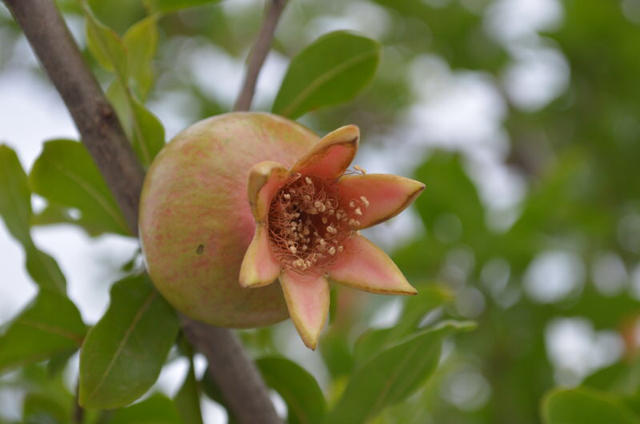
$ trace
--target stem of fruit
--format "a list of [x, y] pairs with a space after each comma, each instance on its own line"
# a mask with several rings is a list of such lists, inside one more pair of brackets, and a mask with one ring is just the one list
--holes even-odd
[[[144, 175], [143, 169], [137, 159], [114, 111], [87, 65], [57, 9], [53, 0], [3, 0], [22, 29], [46, 72], [64, 101], [77, 127], [83, 142], [92, 156], [122, 210], [132, 234], [137, 234], [138, 203]], [[269, 398], [268, 392], [253, 362], [249, 360], [235, 336], [228, 329], [216, 328], [184, 318], [183, 328], [191, 343], [207, 357], [213, 379], [217, 382], [236, 419], [243, 424], [263, 423], [270, 424], [281, 423]]]

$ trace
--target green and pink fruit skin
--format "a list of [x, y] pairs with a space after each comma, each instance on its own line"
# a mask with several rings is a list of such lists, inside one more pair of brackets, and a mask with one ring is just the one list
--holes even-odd
[[267, 160], [276, 161], [289, 168], [320, 139], [315, 134], [297, 123], [271, 114], [239, 112], [216, 116], [199, 122], [178, 134], [157, 156], [148, 171], [141, 195], [139, 222], [140, 237], [148, 271], [157, 289], [177, 310], [190, 317], [216, 326], [238, 328], [246, 328], [269, 325], [287, 318], [288, 314], [280, 285], [273, 284], [263, 288], [242, 288], [238, 282], [240, 264], [255, 232], [255, 223], [250, 209], [247, 191], [249, 171], [254, 164]]

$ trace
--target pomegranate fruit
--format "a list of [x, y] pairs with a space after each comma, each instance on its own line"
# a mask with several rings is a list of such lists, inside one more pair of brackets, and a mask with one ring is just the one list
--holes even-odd
[[150, 168], [143, 189], [140, 210], [140, 234], [149, 273], [160, 292], [179, 310], [189, 316], [218, 326], [247, 327], [272, 324], [290, 315], [305, 344], [314, 350], [329, 310], [329, 280], [378, 294], [416, 294], [414, 289], [387, 255], [359, 234], [359, 230], [390, 218], [407, 207], [424, 188], [422, 183], [395, 175], [367, 174], [356, 166], [357, 172], [346, 172], [357, 150], [360, 130], [354, 125], [342, 127], [320, 139], [308, 130], [291, 121], [265, 113], [230, 113], [202, 121], [182, 132], [163, 149]]

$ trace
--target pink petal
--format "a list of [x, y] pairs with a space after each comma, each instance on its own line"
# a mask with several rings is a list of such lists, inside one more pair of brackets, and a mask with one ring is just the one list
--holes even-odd
[[242, 287], [261, 287], [272, 283], [278, 276], [280, 272], [280, 265], [277, 259], [272, 253], [268, 236], [268, 230], [263, 224], [257, 223], [256, 230], [254, 236], [246, 252], [242, 262], [239, 277], [239, 282]]
[[280, 280], [289, 312], [291, 318], [305, 345], [313, 350], [316, 348], [318, 337], [327, 319], [329, 308], [329, 283], [323, 275], [302, 274], [292, 271], [286, 270], [280, 275]]
[[[342, 197], [346, 202], [353, 200], [361, 207], [362, 215], [359, 219], [361, 228], [366, 228], [393, 217], [409, 206], [425, 187], [423, 183], [399, 176], [387, 174], [367, 174], [363, 175], [345, 175], [337, 182]], [[368, 201], [363, 203], [362, 196]]]
[[389, 256], [368, 240], [356, 234], [343, 241], [344, 250], [329, 267], [328, 273], [330, 278], [338, 283], [362, 290], [380, 294], [416, 294], [417, 292], [407, 281], [401, 272]]
[[289, 175], [287, 169], [277, 162], [269, 161], [264, 161], [256, 164], [251, 168], [248, 183], [248, 196], [252, 211], [256, 222], [263, 222], [266, 220], [272, 198], [286, 181]]
[[299, 172], [305, 175], [309, 175], [324, 178], [337, 178], [344, 173], [356, 154], [359, 138], [359, 128], [353, 125], [349, 125], [337, 129], [324, 137], [306, 154], [293, 166], [292, 172]]

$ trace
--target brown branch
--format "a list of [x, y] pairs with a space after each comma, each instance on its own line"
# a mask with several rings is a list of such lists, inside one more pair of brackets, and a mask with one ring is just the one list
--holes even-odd
[[268, 0], [270, 4], [258, 36], [248, 58], [248, 64], [242, 88], [233, 109], [235, 111], [245, 111], [250, 109], [251, 103], [253, 98], [258, 77], [270, 48], [274, 35], [278, 21], [286, 4], [287, 0]]
[[[228, 387], [222, 394], [229, 408], [233, 413], [235, 418], [242, 422], [261, 423], [281, 423], [274, 410], [273, 415], [268, 415], [263, 412], [268, 409], [274, 409], [270, 399], [260, 396], [259, 390], [264, 390], [264, 384], [257, 373], [251, 372], [245, 367], [237, 366], [243, 362], [236, 359], [241, 358], [245, 361], [249, 361], [240, 342], [234, 334], [222, 328], [214, 328], [193, 320], [185, 320], [183, 324], [183, 331], [189, 340], [200, 340], [205, 336], [213, 333], [218, 340], [225, 340], [225, 345], [215, 344], [202, 345], [199, 350], [208, 357], [216, 357], [220, 364], [225, 364], [215, 373], [210, 374], [217, 386], [222, 388], [224, 384]], [[247, 386], [255, 389], [256, 393], [247, 393], [244, 387], [227, 384], [228, 381], [240, 378]], [[254, 401], [247, 402], [247, 395]]]
[[[23, 31], [47, 73], [66, 104], [81, 135], [82, 140], [94, 159], [123, 212], [132, 233], [137, 235], [138, 202], [144, 173], [119, 122], [115, 113], [88, 67], [84, 62], [80, 52], [56, 8], [54, 0], [4, 0]], [[217, 382], [235, 417], [243, 424], [266, 423], [280, 423], [265, 386], [255, 366], [247, 357], [238, 341], [229, 330], [211, 327], [185, 318], [183, 325], [191, 343], [208, 358], [213, 379]]]

